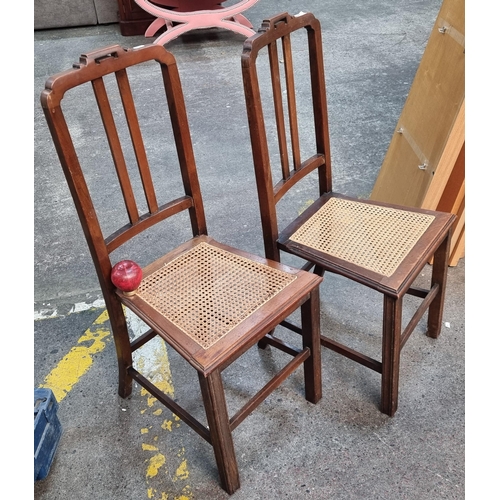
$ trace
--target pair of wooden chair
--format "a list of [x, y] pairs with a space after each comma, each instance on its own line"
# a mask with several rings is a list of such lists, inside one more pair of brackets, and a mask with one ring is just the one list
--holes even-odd
[[[41, 97], [42, 107], [93, 259], [109, 315], [118, 359], [120, 397], [129, 397], [135, 380], [213, 446], [222, 486], [230, 495], [241, 486], [231, 432], [298, 367], [304, 366], [305, 399], [316, 404], [322, 397], [320, 343], [382, 372], [382, 411], [391, 415], [396, 411], [399, 351], [425, 309], [429, 308], [429, 335], [439, 335], [445, 286], [449, 232], [454, 216], [350, 199], [331, 193], [331, 172], [326, 100], [319, 21], [311, 14], [295, 17], [284, 14], [264, 22], [258, 33], [246, 41], [242, 58], [243, 76], [265, 242], [265, 259], [218, 242], [208, 236], [183, 93], [175, 58], [158, 44], [128, 50], [116, 45], [83, 55], [72, 69], [49, 78]], [[384, 294], [384, 316], [382, 362], [377, 362], [343, 348], [319, 333], [319, 287], [324, 271], [337, 272]], [[162, 391], [134, 366], [133, 353], [159, 335], [197, 371], [208, 426], [202, 423]], [[233, 416], [229, 418], [221, 373], [251, 347], [269, 345], [291, 355], [291, 360]], [[300, 158], [290, 38], [295, 31], [305, 29], [308, 37], [316, 152], [306, 160]], [[159, 170], [149, 163], [144, 135], [154, 125], [133, 100], [153, 99], [153, 71], [157, 67], [166, 98], [173, 148], [159, 154], [169, 182], [154, 189]], [[114, 262], [122, 256], [134, 260], [141, 259], [127, 247], [161, 224], [173, 223], [161, 237], [161, 247], [169, 252], [144, 266], [141, 285], [132, 293], [115, 288], [111, 276]], [[256, 61], [260, 49], [268, 48], [283, 177], [273, 185]], [[320, 198], [280, 236], [275, 206], [287, 191], [313, 170], [319, 171]], [[92, 87], [103, 126], [91, 125], [86, 114], [75, 122], [65, 116], [72, 100], [80, 102], [80, 90]], [[400, 335], [402, 296], [408, 292], [425, 298], [410, 326]], [[431, 291], [409, 291], [411, 282], [430, 258], [435, 259]], [[124, 310], [130, 309], [151, 329], [131, 342]], [[301, 346], [296, 348], [274, 336], [275, 328], [281, 324], [300, 334]], [[306, 269], [297, 269], [279, 263], [281, 249], [306, 259]], [[110, 151], [111, 170], [106, 171], [103, 147], [82, 132], [85, 125]], [[100, 155], [98, 163], [77, 153], [82, 142]], [[287, 103], [283, 105], [279, 74], [280, 61], [284, 61]], [[189, 219], [189, 237], [177, 244], [178, 234]], [[301, 327], [295, 326], [286, 319], [300, 309]], [[119, 205], [110, 202], [112, 192], [122, 196]], [[126, 166], [129, 158], [138, 166], [138, 174]], [[161, 197], [167, 188], [178, 191], [165, 200]], [[96, 184], [106, 195], [92, 196]], [[288, 108], [289, 126], [285, 126], [283, 109]], [[288, 147], [292, 150], [293, 168], [289, 168]], [[277, 42], [283, 42], [283, 53], [278, 57]], [[144, 196], [139, 201], [135, 194], [141, 186]], [[286, 131], [292, 134], [291, 142], [286, 140]], [[181, 178], [177, 185], [172, 172]], [[77, 103], [76, 114], [82, 113]]]

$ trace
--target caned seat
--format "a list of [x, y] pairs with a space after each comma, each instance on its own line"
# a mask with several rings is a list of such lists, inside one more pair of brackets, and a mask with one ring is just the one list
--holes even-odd
[[[222, 487], [231, 495], [241, 484], [231, 433], [254, 409], [296, 369], [304, 366], [305, 399], [315, 404], [321, 397], [321, 380], [318, 289], [322, 278], [248, 253], [218, 242], [208, 236], [203, 205], [179, 74], [174, 57], [161, 46], [154, 44], [128, 50], [116, 45], [84, 54], [73, 68], [49, 78], [41, 97], [42, 106], [93, 260], [108, 311], [118, 359], [120, 397], [130, 397], [134, 379], [213, 446]], [[303, 341], [299, 349], [278, 340], [272, 345], [292, 356], [290, 360], [229, 419], [221, 373], [297, 309], [301, 311]], [[160, 390], [134, 362], [132, 354], [158, 335], [197, 371], [206, 415], [206, 424], [201, 422], [176, 401]], [[174, 226], [158, 230], [162, 255], [143, 265], [142, 280], [136, 289], [117, 288], [113, 285], [112, 272], [117, 262], [116, 252], [125, 253], [125, 260], [141, 260], [150, 250], [150, 230], [173, 220]], [[148, 133], [157, 128], [160, 110], [164, 110], [170, 127], [171, 146], [166, 137], [155, 143], [154, 151], [148, 157]], [[126, 309], [133, 311], [150, 329], [131, 342], [125, 314]], [[157, 164], [159, 147], [161, 169], [167, 172], [167, 183], [156, 189], [158, 170], [152, 171], [149, 158], [154, 155]], [[153, 100], [156, 95], [151, 83], [156, 74], [164, 95], [159, 103]], [[177, 242], [184, 224], [189, 237]], [[97, 107], [90, 104], [85, 92], [97, 101]], [[90, 119], [91, 110], [95, 112], [100, 125]], [[138, 201], [137, 191], [145, 196], [141, 205]], [[167, 200], [159, 199], [166, 191]]]
[[[245, 40], [241, 62], [266, 257], [279, 261], [283, 251], [305, 259], [304, 268], [322, 276], [327, 271], [338, 274], [383, 294], [382, 345], [380, 359], [372, 358], [323, 334], [321, 340], [323, 345], [381, 374], [381, 411], [391, 416], [395, 414], [398, 404], [400, 351], [427, 310], [428, 336], [438, 338], [441, 328], [446, 283], [450, 235], [455, 216], [451, 214], [383, 203], [349, 197], [333, 191], [326, 92], [320, 23], [312, 13], [295, 16], [283, 13], [263, 22], [257, 34]], [[291, 192], [316, 183], [319, 189], [318, 197], [297, 217], [283, 228], [283, 212], [278, 212], [277, 205]], [[403, 298], [407, 293], [423, 299], [403, 331], [402, 326]], [[433, 261], [432, 279], [428, 289], [417, 288], [413, 283], [425, 265]], [[312, 116], [310, 128], [305, 124], [308, 110]], [[298, 84], [308, 80], [309, 90]], [[299, 52], [307, 55], [298, 60]], [[306, 155], [304, 143], [310, 147]], [[292, 210], [288, 201], [287, 214]], [[295, 76], [299, 71], [303, 80]], [[265, 339], [259, 345], [266, 346]]]

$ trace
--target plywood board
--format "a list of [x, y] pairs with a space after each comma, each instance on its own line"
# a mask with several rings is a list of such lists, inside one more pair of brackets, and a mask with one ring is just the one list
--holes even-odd
[[459, 260], [465, 256], [465, 225], [459, 236], [457, 243], [454, 248], [452, 252], [451, 252], [449, 265], [454, 267], [458, 264]]
[[447, 141], [431, 182], [420, 207], [433, 210], [437, 209], [449, 211], [453, 213], [457, 213], [453, 208], [454, 204], [454, 200], [465, 181], [465, 100], [464, 100], [458, 114]]
[[[405, 104], [371, 195], [372, 200], [382, 201], [416, 207], [421, 207], [431, 184], [438, 178], [442, 184], [446, 184], [446, 177], [436, 177], [438, 167], [457, 119], [464, 108], [465, 84], [465, 10], [464, 0], [444, 0]], [[455, 160], [448, 155], [448, 161], [453, 167]]]
[[465, 252], [465, 9], [464, 0], [444, 0], [430, 36], [420, 64], [371, 195], [370, 199], [409, 206], [444, 211], [456, 214], [457, 218], [452, 230], [450, 265], [456, 265]]

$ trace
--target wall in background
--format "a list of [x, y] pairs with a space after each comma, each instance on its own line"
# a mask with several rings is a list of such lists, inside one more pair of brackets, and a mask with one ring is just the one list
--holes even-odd
[[73, 0], [34, 0], [34, 30], [43, 29], [80, 26], [115, 23], [118, 22], [118, 14], [119, 8], [117, 0], [80, 0], [76, 2]]

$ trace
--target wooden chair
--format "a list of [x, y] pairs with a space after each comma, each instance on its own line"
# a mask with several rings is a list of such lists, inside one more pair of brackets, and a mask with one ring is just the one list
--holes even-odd
[[[82, 55], [79, 64], [48, 79], [41, 97], [42, 107], [88, 243], [108, 311], [118, 359], [120, 396], [126, 399], [131, 393], [133, 379], [142, 386], [213, 446], [222, 486], [230, 494], [239, 488], [239, 475], [231, 432], [276, 388], [299, 366], [304, 366], [306, 399], [314, 404], [321, 399], [321, 386], [318, 289], [321, 278], [235, 249], [208, 237], [204, 212], [179, 74], [174, 57], [161, 46], [151, 45], [133, 49], [125, 49], [116, 45]], [[303, 347], [298, 349], [284, 343], [274, 344], [292, 356], [291, 360], [230, 419], [228, 415], [221, 373], [290, 314], [300, 308], [303, 328]], [[132, 354], [156, 336], [161, 337], [197, 371], [208, 425], [203, 424], [146, 378], [134, 364]], [[182, 216], [187, 222], [188, 239], [144, 268], [142, 282], [135, 293], [126, 293], [115, 288], [111, 280], [112, 264], [110, 254], [157, 224]], [[143, 139], [151, 127], [140, 127], [144, 114], [151, 115], [152, 79], [156, 69], [167, 100], [152, 106], [158, 111], [162, 106], [170, 116], [174, 150], [163, 151], [161, 168], [173, 165], [178, 175], [181, 194], [160, 205]], [[94, 93], [102, 120], [103, 130], [90, 124], [87, 112], [92, 109], [89, 104], [77, 107], [76, 122], [66, 121], [66, 105], [70, 99], [82, 101], [81, 94], [69, 96], [68, 90]], [[150, 327], [149, 331], [131, 342], [123, 306], [132, 311]], [[118, 204], [108, 202], [112, 192], [116, 192], [124, 208], [125, 225], [113, 229]], [[98, 152], [87, 172], [78, 156], [82, 143], [90, 145], [92, 153]], [[139, 168], [141, 182], [134, 182], [126, 162], [128, 150]], [[147, 207], [141, 214], [134, 194], [142, 183]], [[173, 232], [162, 233], [162, 254], [176, 236]], [[91, 189], [96, 183], [107, 192], [105, 203]], [[132, 89], [137, 101], [149, 101], [148, 111], [133, 99]], [[104, 147], [111, 151], [107, 172]], [[111, 209], [113, 217], [104, 214], [104, 206]], [[130, 72], [140, 66], [144, 68], [140, 74]], [[104, 237], [103, 226], [110, 230], [110, 236]], [[125, 136], [128, 129], [130, 138], [127, 150]], [[169, 173], [168, 185], [176, 185]], [[128, 259], [135, 260], [139, 255], [127, 255]], [[114, 169], [120, 181], [113, 181]], [[115, 109], [121, 102], [123, 109]]]
[[[336, 273], [377, 291], [383, 295], [383, 316], [381, 361], [369, 357], [323, 335], [321, 341], [323, 345], [381, 374], [381, 412], [393, 416], [397, 409], [400, 351], [424, 313], [428, 309], [428, 337], [437, 338], [441, 329], [451, 228], [455, 217], [450, 214], [354, 199], [333, 192], [326, 97], [320, 22], [310, 13], [294, 17], [285, 13], [264, 21], [258, 33], [245, 41], [241, 60], [246, 101], [266, 256], [270, 259], [280, 261], [280, 252], [286, 252], [305, 259], [305, 269], [314, 269], [314, 273], [322, 276], [325, 271]], [[278, 202], [308, 176], [309, 183], [315, 183], [310, 174], [318, 175], [319, 198], [283, 230], [278, 228], [283, 217], [277, 210]], [[305, 132], [306, 140], [312, 138], [312, 154], [304, 159], [301, 148], [304, 137], [298, 111], [305, 105], [312, 109], [314, 128]], [[405, 293], [424, 299], [413, 317], [402, 332], [402, 307]], [[421, 270], [433, 258], [432, 282], [429, 291], [410, 287]], [[308, 54], [304, 65], [295, 68], [291, 42], [302, 33], [305, 41], [299, 52]], [[310, 73], [310, 96], [296, 87], [294, 73], [299, 70]], [[261, 93], [269, 87], [268, 99], [264, 104]], [[268, 74], [267, 88], [262, 84]], [[277, 141], [273, 155], [269, 152]], [[265, 340], [258, 345], [265, 346]]]

